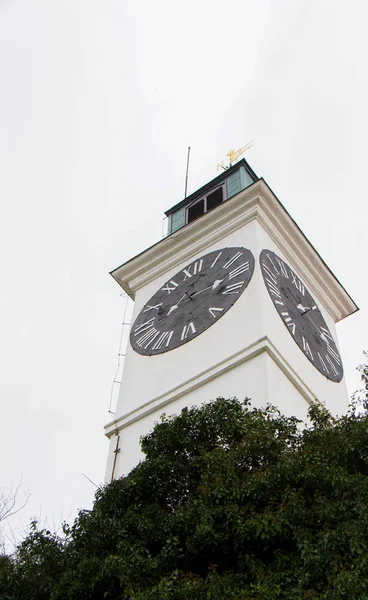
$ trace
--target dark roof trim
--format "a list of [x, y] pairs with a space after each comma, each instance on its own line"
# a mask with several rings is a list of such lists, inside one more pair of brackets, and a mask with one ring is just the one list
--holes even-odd
[[258, 177], [244, 158], [228, 169], [227, 169], [222, 173], [218, 176], [184, 199], [171, 208], [164, 212], [166, 216], [168, 216], [182, 207], [187, 205], [187, 204], [205, 194], [207, 191], [226, 180], [230, 174], [234, 172], [240, 168], [240, 166], [244, 166], [246, 170], [252, 178], [256, 181], [259, 179]]

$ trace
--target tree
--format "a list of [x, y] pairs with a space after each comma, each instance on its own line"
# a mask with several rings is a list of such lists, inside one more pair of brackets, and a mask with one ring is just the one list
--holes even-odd
[[21, 511], [26, 505], [29, 499], [30, 494], [22, 491], [22, 477], [19, 482], [10, 488], [4, 488], [0, 489], [0, 555], [6, 554], [7, 540], [9, 536], [4, 527], [4, 524], [14, 515]]
[[284, 417], [273, 406], [262, 410], [251, 407], [249, 402], [220, 398], [199, 408], [185, 410], [177, 417], [164, 417], [141, 442], [146, 458], [127, 476], [99, 489], [92, 511], [81, 511], [71, 527], [65, 526], [63, 538], [44, 530], [39, 532], [35, 523], [12, 561], [0, 568], [0, 597], [10, 600], [100, 600], [133, 600], [314, 599], [368, 599], [368, 413], [353, 410], [346, 416], [334, 421], [326, 410], [316, 405], [310, 408], [311, 425], [305, 429], [297, 419]]
[[366, 362], [358, 366], [357, 369], [359, 371], [361, 380], [363, 384], [363, 388], [356, 391], [354, 393], [352, 396], [352, 405], [362, 405], [366, 410], [368, 407], [368, 350], [363, 352]]

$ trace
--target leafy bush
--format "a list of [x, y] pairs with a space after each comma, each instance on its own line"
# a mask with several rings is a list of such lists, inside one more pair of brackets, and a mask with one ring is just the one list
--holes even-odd
[[141, 442], [146, 457], [129, 475], [98, 490], [93, 509], [80, 512], [72, 527], [65, 526], [63, 539], [34, 527], [13, 558], [0, 563], [0, 597], [9, 600], [118, 600], [190, 600], [361, 599], [368, 598], [368, 413], [353, 410], [346, 416], [334, 421], [326, 410], [315, 405], [309, 411], [311, 425], [304, 429], [297, 419], [284, 417], [273, 406], [262, 410], [251, 407], [249, 401], [219, 398], [201, 407], [185, 410], [177, 417], [164, 417]]

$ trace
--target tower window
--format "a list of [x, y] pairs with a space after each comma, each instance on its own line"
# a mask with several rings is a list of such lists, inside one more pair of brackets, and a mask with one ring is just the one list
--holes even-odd
[[187, 222], [189, 223], [193, 221], [203, 214], [204, 214], [205, 210], [205, 206], [204, 199], [201, 199], [201, 200], [192, 205], [188, 210], [188, 220]]
[[187, 218], [186, 222], [189, 223], [193, 221], [205, 213], [211, 210], [223, 202], [224, 198], [224, 185], [220, 186], [210, 192], [205, 196], [195, 200], [187, 209]]
[[223, 188], [221, 187], [219, 188], [218, 188], [213, 192], [208, 195], [206, 199], [207, 201], [207, 212], [212, 209], [219, 205], [223, 200]]

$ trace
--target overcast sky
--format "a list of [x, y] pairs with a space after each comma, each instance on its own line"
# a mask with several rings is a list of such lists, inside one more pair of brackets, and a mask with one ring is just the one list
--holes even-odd
[[[192, 147], [188, 193], [216, 176], [216, 166], [230, 149], [255, 141], [246, 157], [258, 176], [262, 175], [361, 309], [338, 325], [339, 340], [350, 394], [360, 385], [355, 367], [363, 360], [362, 350], [368, 348], [367, 251], [367, 196], [366, 187], [368, 79], [366, 26], [368, 9], [366, 1], [318, 0], [237, 0], [227, 3], [216, 0], [58, 0], [0, 0], [0, 182], [1, 334], [0, 423], [1, 487], [11, 486], [23, 477], [22, 488], [33, 493], [20, 518], [23, 525], [33, 516], [57, 524], [91, 505], [95, 488], [82, 474], [99, 484], [103, 481], [108, 443], [102, 428], [110, 419], [108, 412], [111, 386], [116, 368], [124, 300], [108, 272], [161, 238], [163, 212], [183, 198], [187, 147]], [[12, 527], [20, 527], [16, 517]]]

